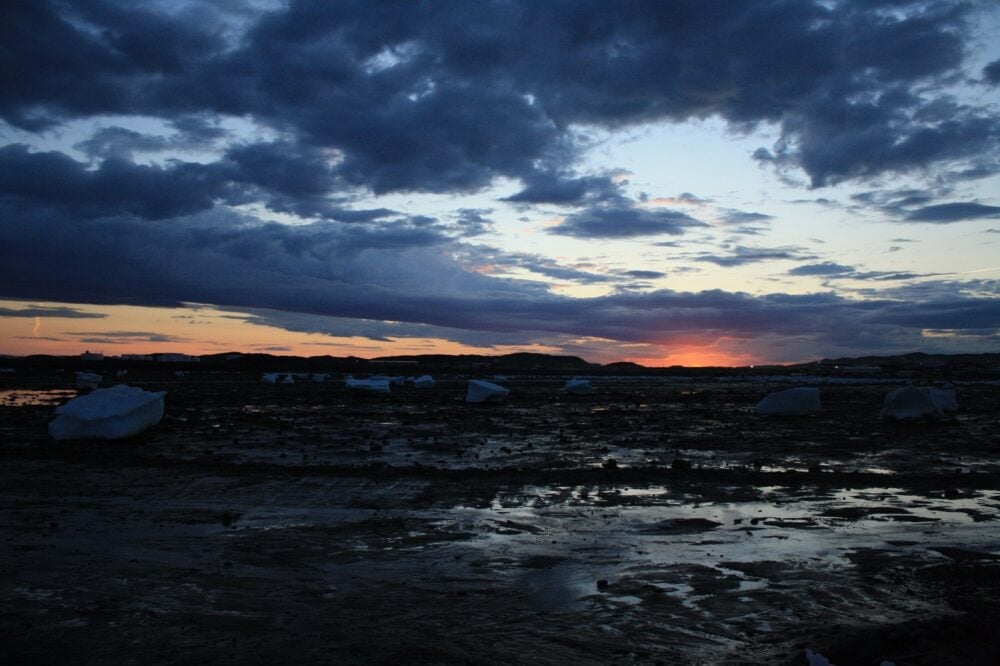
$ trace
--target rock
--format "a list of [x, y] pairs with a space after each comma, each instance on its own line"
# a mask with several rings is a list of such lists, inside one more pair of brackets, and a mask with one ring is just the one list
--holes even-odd
[[797, 387], [773, 393], [768, 395], [756, 405], [756, 413], [761, 415], [774, 416], [797, 416], [815, 414], [821, 410], [819, 388]]
[[122, 384], [106, 389], [98, 389], [87, 395], [75, 398], [56, 408], [57, 418], [50, 422], [48, 429], [51, 436], [57, 440], [76, 439], [118, 439], [137, 434], [159, 422], [164, 414], [164, 392], [147, 392], [140, 388]]

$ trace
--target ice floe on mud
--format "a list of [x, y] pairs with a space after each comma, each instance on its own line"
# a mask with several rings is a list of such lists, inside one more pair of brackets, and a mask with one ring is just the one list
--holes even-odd
[[424, 389], [435, 388], [436, 382], [432, 376], [425, 374], [412, 380], [414, 387], [420, 389]]
[[930, 388], [925, 390], [929, 398], [945, 413], [952, 413], [958, 411], [958, 406], [956, 393], [954, 388], [945, 387], [939, 388]]
[[109, 388], [96, 390], [89, 394], [75, 398], [55, 409], [57, 416], [48, 426], [49, 434], [57, 440], [76, 439], [118, 439], [137, 434], [159, 422], [164, 414], [164, 392], [149, 392], [137, 387], [120, 384]]
[[574, 394], [580, 395], [592, 393], [594, 390], [589, 380], [580, 378], [572, 378], [565, 383], [564, 390], [567, 392]]
[[916, 421], [939, 420], [944, 417], [944, 412], [928, 392], [914, 386], [906, 386], [889, 392], [886, 396], [881, 414], [882, 419], [901, 421]]
[[509, 390], [494, 383], [480, 380], [469, 380], [465, 401], [469, 403], [494, 402], [500, 402], [505, 400], [509, 394]]
[[352, 375], [348, 375], [345, 379], [345, 384], [348, 389], [353, 390], [366, 391], [380, 393], [390, 393], [390, 383], [389, 378], [376, 376], [369, 379], [355, 379]]
[[756, 413], [761, 415], [774, 416], [796, 416], [814, 414], [820, 412], [821, 406], [819, 389], [811, 387], [797, 387], [769, 394], [756, 405]]

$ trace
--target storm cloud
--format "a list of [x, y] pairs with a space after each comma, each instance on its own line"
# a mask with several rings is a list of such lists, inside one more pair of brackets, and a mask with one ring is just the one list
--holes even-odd
[[571, 128], [580, 124], [612, 127], [717, 116], [737, 125], [770, 122], [781, 128], [781, 140], [757, 156], [778, 166], [802, 168], [815, 186], [978, 155], [996, 148], [1000, 133], [996, 116], [987, 109], [958, 103], [934, 85], [958, 74], [976, 8], [964, 2], [895, 2], [892, 6], [855, 0], [742, 3], [696, 1], [609, 3], [546, 2], [332, 3], [295, 2], [236, 15], [232, 4], [195, 3], [164, 12], [160, 6], [102, 1], [69, 4], [23, 0], [8, 4], [1, 36], [7, 48], [2, 62], [0, 116], [14, 126], [36, 131], [70, 119], [109, 114], [173, 117], [203, 113], [245, 116], [289, 134], [293, 142], [327, 147], [340, 153], [335, 173], [346, 183], [374, 191], [466, 191], [482, 188], [498, 175], [522, 179], [526, 187], [514, 198], [528, 202], [571, 200], [602, 186], [596, 182], [545, 182], [546, 174], [561, 172], [580, 148]]

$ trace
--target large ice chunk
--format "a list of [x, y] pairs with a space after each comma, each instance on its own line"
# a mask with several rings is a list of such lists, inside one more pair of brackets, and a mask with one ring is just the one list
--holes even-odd
[[756, 414], [772, 416], [793, 416], [814, 414], [819, 412], [821, 408], [819, 389], [811, 387], [797, 387], [773, 393], [768, 395], [756, 405]]
[[388, 378], [378, 378], [374, 377], [369, 379], [356, 379], [349, 374], [345, 379], [345, 384], [348, 389], [374, 392], [381, 393], [390, 393], [390, 383]]
[[578, 378], [572, 378], [565, 383], [564, 390], [570, 393], [579, 395], [588, 394], [593, 392], [593, 388], [589, 380]]
[[119, 439], [139, 433], [160, 421], [164, 412], [164, 392], [149, 392], [137, 387], [120, 384], [109, 388], [96, 390], [89, 394], [75, 398], [56, 408], [57, 418], [50, 422], [48, 428], [50, 435], [57, 440], [74, 439]]
[[84, 371], [79, 371], [75, 373], [76, 383], [76, 387], [79, 389], [96, 389], [100, 384], [103, 378], [100, 374]]
[[930, 388], [925, 390], [928, 396], [938, 407], [943, 412], [948, 412], [952, 413], [958, 411], [958, 407], [956, 393], [954, 388], [940, 387], [942, 388]]
[[435, 388], [436, 383], [433, 377], [425, 374], [421, 376], [414, 379], [413, 382], [414, 387], [420, 389], [424, 389]]
[[906, 386], [892, 391], [887, 394], [881, 414], [883, 419], [903, 421], [938, 420], [944, 417], [943, 411], [926, 392], [914, 386]]
[[469, 403], [492, 402], [501, 402], [505, 400], [509, 394], [509, 390], [501, 386], [490, 382], [479, 380], [469, 380], [465, 401]]

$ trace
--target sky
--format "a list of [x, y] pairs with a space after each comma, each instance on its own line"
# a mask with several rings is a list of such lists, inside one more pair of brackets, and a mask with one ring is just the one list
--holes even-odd
[[653, 366], [787, 363], [867, 354], [1000, 352], [1000, 16], [1000, 2], [939, 0], [633, 1], [539, 0], [398, 2], [16, 0], [5, 2], [0, 41], [0, 354], [257, 352], [368, 357], [395, 354], [540, 352], [577, 355], [594, 362], [628, 360]]

